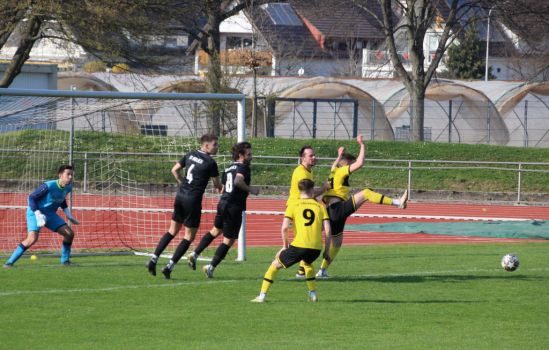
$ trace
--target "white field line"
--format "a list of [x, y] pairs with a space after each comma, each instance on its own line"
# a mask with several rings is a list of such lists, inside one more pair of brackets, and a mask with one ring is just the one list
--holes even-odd
[[[121, 290], [160, 288], [193, 285], [227, 283], [232, 283], [243, 282], [239, 280], [209, 280], [201, 282], [186, 282], [168, 283], [152, 285], [151, 284], [133, 285], [124, 285], [99, 288], [83, 288], [61, 289], [29, 290], [23, 290], [7, 292], [0, 292], [0, 297], [18, 296], [25, 295], [52, 294], [81, 293], [86, 293], [109, 292]], [[453, 270], [431, 271], [420, 271], [405, 273], [365, 274], [366, 275], [341, 275], [340, 278], [372, 278], [387, 277], [410, 276], [426, 276], [465, 273], [495, 272], [498, 271], [503, 273], [501, 268], [494, 268], [492, 269], [475, 269]], [[526, 269], [522, 268], [522, 270], [531, 271], [549, 271], [549, 268], [532, 268]], [[281, 279], [285, 281], [290, 279]]]
[[156, 284], [128, 285], [122, 285], [109, 287], [93, 288], [82, 288], [60, 289], [30, 290], [22, 290], [6, 292], [0, 292], [0, 297], [4, 297], [26, 295], [49, 294], [83, 293], [109, 292], [121, 290], [138, 289], [163, 288], [168, 287], [174, 287], [192, 285], [209, 284], [213, 283], [217, 284], [222, 283], [231, 283], [242, 282], [238, 280], [206, 280], [201, 282], [197, 281]]
[[[373, 214], [353, 213], [352, 217], [371, 218], [386, 218], [409, 219], [447, 220], [472, 221], [528, 221], [537, 220], [539, 219], [521, 218], [489, 217], [459, 216], [451, 216], [447, 215], [443, 216], [434, 215], [402, 214]], [[162, 212], [169, 213], [174, 212], [172, 208], [168, 209], [158, 208], [134, 208], [112, 207], [74, 207], [72, 211], [107, 211], [130, 212], [148, 212], [155, 213]], [[284, 211], [252, 210], [247, 210], [245, 213], [255, 215], [275, 215], [280, 216], [284, 215]], [[23, 209], [28, 208], [25, 206], [12, 206], [0, 205], [0, 209]], [[210, 209], [203, 209], [202, 213], [216, 213], [216, 210]]]

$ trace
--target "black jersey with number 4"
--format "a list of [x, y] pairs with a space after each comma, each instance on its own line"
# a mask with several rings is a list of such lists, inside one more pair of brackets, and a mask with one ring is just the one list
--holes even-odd
[[211, 177], [218, 177], [219, 173], [217, 164], [211, 156], [200, 150], [196, 150], [186, 154], [178, 163], [187, 170], [183, 181], [180, 186], [179, 191], [182, 194], [195, 197], [202, 197], [205, 190]]
[[251, 182], [251, 174], [250, 167], [246, 164], [238, 162], [233, 162], [229, 167], [225, 169], [223, 174], [222, 181], [224, 185], [224, 192], [219, 200], [228, 202], [233, 203], [240, 206], [245, 210], [246, 206], [246, 200], [249, 193], [238, 188], [235, 184], [236, 175], [239, 173], [244, 177], [244, 182], [249, 186]]

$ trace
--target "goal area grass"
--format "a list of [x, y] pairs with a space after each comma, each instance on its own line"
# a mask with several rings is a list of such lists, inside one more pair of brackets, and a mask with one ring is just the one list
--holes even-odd
[[[450, 245], [394, 245], [344, 246], [329, 272], [333, 276], [327, 280], [317, 280], [319, 303], [308, 303], [305, 282], [294, 278], [295, 267], [280, 271], [264, 305], [249, 302], [258, 294], [262, 278], [278, 247], [249, 248], [247, 262], [224, 261], [218, 268], [213, 279], [207, 279], [198, 266], [197, 272], [190, 270], [183, 259], [172, 274], [172, 280], [165, 280], [160, 271], [165, 259], [159, 261], [157, 277], [150, 276], [145, 269], [146, 256], [109, 256], [73, 257], [77, 267], [60, 267], [58, 258], [41, 256], [33, 261], [26, 254], [14, 268], [1, 271], [0, 307], [3, 317], [0, 333], [2, 348], [17, 349], [296, 349], [308, 348], [331, 349], [511, 349], [547, 349], [549, 342], [549, 265], [547, 258], [548, 242]], [[517, 254], [521, 263], [518, 271], [506, 272], [500, 266], [501, 256], [511, 252]]]

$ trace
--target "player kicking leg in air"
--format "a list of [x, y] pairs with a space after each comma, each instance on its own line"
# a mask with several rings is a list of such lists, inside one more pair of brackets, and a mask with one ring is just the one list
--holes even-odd
[[209, 245], [215, 238], [222, 234], [224, 236], [223, 241], [218, 247], [210, 263], [202, 268], [208, 278], [212, 278], [214, 269], [222, 262], [234, 242], [238, 237], [242, 221], [242, 214], [246, 209], [246, 200], [250, 192], [255, 195], [259, 195], [259, 188], [251, 185], [251, 174], [250, 165], [252, 158], [252, 153], [251, 144], [247, 142], [241, 142], [234, 145], [232, 149], [232, 153], [233, 163], [228, 166], [225, 170], [222, 177], [222, 182], [224, 186], [224, 190], [217, 207], [217, 213], [214, 222], [214, 226], [209, 232], [205, 234], [197, 247], [188, 257], [188, 264], [194, 271], [196, 268], [196, 261], [198, 257]]
[[336, 257], [342, 245], [344, 228], [347, 218], [359, 208], [363, 203], [367, 201], [378, 204], [389, 205], [395, 206], [402, 209], [406, 208], [408, 197], [408, 192], [404, 191], [400, 198], [394, 199], [375, 192], [369, 189], [365, 189], [349, 197], [349, 175], [363, 166], [365, 153], [365, 148], [362, 135], [356, 137], [360, 147], [358, 158], [350, 154], [346, 153], [343, 147], [338, 148], [338, 156], [332, 165], [330, 178], [331, 188], [324, 193], [323, 200], [327, 204], [332, 230], [332, 242], [329, 253], [331, 261], [324, 259], [318, 272], [316, 277], [323, 278], [328, 278], [327, 270], [330, 264]]
[[[216, 154], [218, 149], [218, 137], [211, 135], [203, 135], [200, 140], [201, 148], [188, 153], [172, 167], [171, 172], [180, 186], [174, 202], [174, 209], [169, 229], [160, 239], [153, 255], [147, 265], [148, 272], [156, 277], [156, 264], [159, 256], [184, 226], [185, 230], [184, 238], [177, 247], [164, 273], [165, 277], [169, 279], [172, 270], [175, 265], [184, 255], [194, 238], [200, 223], [203, 195], [210, 178], [215, 188], [221, 191], [222, 187], [219, 177], [217, 164], [211, 156]], [[187, 170], [184, 178], [181, 173], [183, 168]]]
[[27, 249], [28, 249], [38, 240], [40, 231], [42, 227], [46, 227], [52, 231], [58, 233], [63, 236], [61, 252], [61, 264], [67, 266], [71, 264], [70, 258], [71, 248], [74, 237], [74, 232], [57, 213], [58, 208], [62, 208], [67, 219], [74, 224], [79, 224], [79, 221], [73, 217], [66, 201], [66, 196], [72, 191], [73, 169], [71, 165], [62, 165], [58, 170], [58, 179], [47, 181], [30, 194], [28, 198], [27, 216], [27, 223], [28, 233], [27, 238], [20, 243], [5, 263], [3, 268], [11, 268]]
[[[324, 229], [325, 235], [324, 260], [330, 261], [329, 251], [330, 241], [330, 225], [327, 211], [325, 207], [314, 199], [314, 182], [308, 179], [304, 179], [299, 182], [298, 186], [301, 197], [286, 208], [281, 230], [283, 242], [283, 247], [272, 262], [264, 276], [259, 296], [250, 301], [261, 303], [266, 301], [267, 294], [276, 277], [277, 272], [282, 268], [287, 268], [303, 260], [305, 271], [305, 276], [307, 284], [309, 301], [314, 302], [318, 301], [316, 290], [315, 273], [312, 264], [321, 253], [322, 245], [322, 233]], [[288, 230], [293, 221], [294, 238], [291, 244], [288, 244]]]

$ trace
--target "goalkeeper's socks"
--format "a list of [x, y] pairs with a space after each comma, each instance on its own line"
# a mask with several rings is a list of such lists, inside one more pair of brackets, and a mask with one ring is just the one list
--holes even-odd
[[221, 263], [221, 262], [225, 257], [230, 248], [231, 247], [225, 244], [226, 243], [221, 243], [218, 247], [213, 258], [212, 259], [211, 264], [214, 268]]
[[154, 255], [158, 257], [159, 256], [160, 256], [165, 249], [167, 247], [174, 237], [173, 235], [172, 235], [168, 232], [166, 232], [162, 237], [159, 242], [155, 250]]
[[64, 242], [62, 243], [61, 256], [61, 260], [60, 258], [61, 264], [63, 264], [69, 261], [71, 252], [72, 241], [71, 243]]
[[190, 241], [186, 239], [183, 239], [178, 246], [175, 251], [171, 259], [174, 263], [176, 263], [181, 259], [188, 249], [190, 245]]
[[211, 233], [212, 232], [207, 232], [202, 238], [198, 245], [194, 250], [195, 256], [199, 256], [211, 243], [215, 238]]
[[13, 265], [22, 255], [27, 249], [21, 242], [16, 248], [10, 257], [6, 262], [7, 265]]

